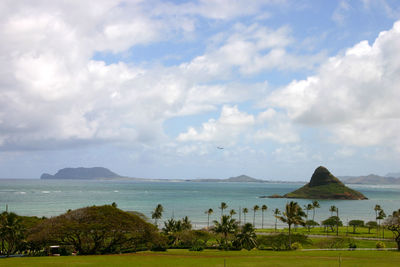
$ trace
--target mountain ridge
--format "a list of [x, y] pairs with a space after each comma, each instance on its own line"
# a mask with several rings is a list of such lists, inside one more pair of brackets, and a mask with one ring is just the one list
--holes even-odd
[[400, 184], [400, 176], [399, 178], [393, 177], [381, 176], [374, 174], [368, 174], [370, 175], [360, 176], [341, 176], [340, 178], [344, 183], [349, 184], [377, 184], [379, 185]]

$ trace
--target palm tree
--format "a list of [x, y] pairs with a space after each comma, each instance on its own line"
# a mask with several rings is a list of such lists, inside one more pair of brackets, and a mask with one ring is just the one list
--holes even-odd
[[0, 215], [0, 233], [1, 247], [0, 253], [7, 256], [7, 257], [17, 251], [19, 245], [22, 241], [24, 236], [23, 237], [24, 228], [20, 219], [19, 216], [12, 212], [9, 213], [6, 211]]
[[208, 215], [207, 228], [208, 230], [209, 226], [209, 222], [210, 216], [213, 212], [213, 210], [214, 209], [210, 208], [209, 209], [205, 211], [205, 215], [206, 213]]
[[264, 206], [263, 204], [261, 208], [262, 212], [262, 228], [263, 230], [264, 218], [264, 212], [267, 211], [268, 207], [264, 204]]
[[281, 213], [279, 209], [277, 208], [276, 208], [273, 213], [274, 213], [275, 221], [275, 233], [277, 230], [277, 223], [278, 217]]
[[374, 208], [374, 209], [376, 216], [375, 215], [377, 226], [377, 234], [379, 234], [379, 227], [378, 218], [378, 214], [381, 209], [381, 206], [377, 204], [376, 204]]
[[168, 242], [169, 245], [176, 245], [180, 242], [179, 238], [179, 233], [185, 229], [183, 229], [183, 225], [182, 223], [185, 219], [180, 220], [176, 220], [173, 218], [170, 219], [164, 222], [164, 228], [162, 228], [162, 232], [167, 236], [169, 241]]
[[189, 220], [188, 216], [184, 216], [186, 217], [182, 218], [181, 222], [181, 226], [182, 230], [190, 230], [192, 229], [192, 225], [190, 220]]
[[246, 214], [248, 213], [248, 209], [247, 208], [243, 208], [244, 219], [244, 223], [246, 223]]
[[227, 215], [223, 215], [221, 218], [221, 223], [216, 220], [214, 220], [214, 226], [213, 230], [215, 233], [219, 233], [223, 235], [223, 237], [221, 241], [222, 246], [225, 248], [227, 247], [228, 239], [228, 235], [231, 234], [235, 233], [237, 229], [237, 224], [236, 220]]
[[242, 248], [242, 247], [248, 250], [250, 250], [257, 246], [257, 240], [256, 242], [257, 236], [256, 238], [255, 230], [251, 223], [246, 223], [241, 229], [240, 233], [236, 235], [236, 239], [235, 242], [237, 245], [237, 247]]
[[312, 202], [313, 210], [313, 219], [311, 220], [315, 221], [315, 210], [316, 208], [320, 208], [319, 202], [315, 200]]
[[232, 218], [233, 216], [233, 215], [237, 214], [235, 210], [233, 209], [231, 209], [229, 213]]
[[221, 202], [219, 209], [221, 209], [221, 218], [223, 215], [223, 210], [228, 208], [228, 206], [225, 202]]
[[253, 218], [253, 227], [255, 227], [255, 215], [258, 210], [259, 210], [259, 206], [257, 205], [256, 204], [253, 208], [254, 215]]
[[158, 204], [155, 209], [152, 213], [152, 219], [156, 220], [155, 221], [155, 224], [158, 228], [158, 219], [162, 218], [162, 214], [164, 210], [162, 205], [160, 204]]
[[306, 210], [306, 216], [308, 219], [308, 214], [310, 210], [313, 210], [313, 205], [310, 203], [306, 205], [304, 205], [304, 209]]
[[336, 206], [332, 205], [329, 210], [331, 212], [331, 216], [333, 216], [333, 213], [337, 211], [337, 210]]
[[[378, 230], [380, 227], [380, 221], [384, 219], [386, 216], [386, 215], [383, 209], [382, 208], [379, 212], [377, 218], [376, 216], [378, 223]], [[384, 235], [384, 228], [382, 232]]]
[[376, 204], [374, 208], [374, 209], [376, 215], [376, 219], [378, 217], [378, 213], [381, 209], [381, 206], [377, 204]]
[[305, 223], [302, 217], [305, 217], [306, 215], [302, 209], [298, 204], [297, 202], [291, 201], [292, 202], [286, 204], [285, 210], [282, 215], [277, 217], [283, 222], [288, 224], [289, 238], [289, 249], [291, 246], [291, 227], [293, 224], [296, 225], [305, 225]]

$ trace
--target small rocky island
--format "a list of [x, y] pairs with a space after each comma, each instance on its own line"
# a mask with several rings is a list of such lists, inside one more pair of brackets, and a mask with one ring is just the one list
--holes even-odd
[[40, 179], [85, 179], [83, 180], [91, 179], [95, 180], [96, 179], [104, 179], [121, 178], [123, 177], [113, 172], [106, 168], [100, 167], [96, 167], [88, 168], [80, 167], [78, 168], [65, 168], [58, 171], [55, 175], [50, 175], [52, 174], [45, 173], [41, 175]]
[[331, 174], [327, 168], [320, 166], [314, 172], [309, 183], [298, 189], [282, 196], [274, 195], [269, 198], [275, 198], [279, 197], [288, 198], [315, 199], [329, 199], [352, 200], [362, 200], [367, 199], [363, 194], [344, 185], [338, 178]]

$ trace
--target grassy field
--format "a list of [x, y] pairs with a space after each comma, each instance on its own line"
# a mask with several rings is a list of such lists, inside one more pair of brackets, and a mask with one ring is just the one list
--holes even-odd
[[[332, 239], [330, 238], [310, 238], [312, 242], [312, 244], [308, 245], [304, 245], [303, 248], [308, 249], [329, 248], [329, 244], [331, 244]], [[376, 245], [377, 241], [373, 240], [366, 240], [356, 239], [354, 240], [353, 240], [357, 247], [358, 248], [376, 248]], [[393, 241], [384, 241], [383, 244], [384, 242], [386, 248], [397, 248], [397, 244]], [[348, 244], [344, 242], [343, 248], [348, 248]]]
[[[344, 226], [339, 228], [339, 236], [358, 237], [377, 238], [377, 234], [376, 229], [371, 229], [369, 234], [368, 228], [364, 227], [357, 227], [355, 233], [353, 233], [353, 228], [349, 226], [349, 227]], [[294, 233], [298, 233], [316, 235], [322, 235], [336, 236], [336, 228], [334, 233], [330, 229], [327, 233], [323, 227], [317, 227], [311, 228], [309, 232], [307, 228], [299, 227], [292, 232]], [[273, 233], [276, 231], [273, 229], [257, 229], [256, 232], [259, 233]], [[386, 238], [393, 238], [392, 232], [386, 229], [383, 236]], [[286, 228], [282, 229], [278, 229], [277, 232], [282, 232], [287, 233], [289, 229]], [[381, 239], [382, 237], [383, 231], [382, 232], [382, 228], [379, 235]]]
[[97, 256], [40, 257], [15, 258], [0, 259], [0, 266], [144, 266], [171, 266], [175, 267], [186, 266], [225, 266], [237, 266], [294, 266], [298, 267], [307, 266], [339, 266], [339, 261], [341, 261], [341, 266], [361, 267], [390, 266], [400, 266], [400, 253], [396, 251], [287, 251], [283, 252], [263, 251], [232, 251], [226, 252], [222, 251], [210, 250], [199, 252], [190, 252], [186, 250], [170, 250], [166, 252], [143, 252], [132, 254]]

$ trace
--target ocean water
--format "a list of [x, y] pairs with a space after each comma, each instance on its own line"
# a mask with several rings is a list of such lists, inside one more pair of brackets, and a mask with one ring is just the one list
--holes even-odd
[[[22, 215], [30, 215], [52, 217], [63, 213], [70, 209], [74, 209], [87, 206], [109, 204], [115, 201], [120, 209], [139, 211], [151, 218], [151, 213], [158, 203], [164, 206], [163, 220], [173, 217], [179, 219], [187, 215], [197, 229], [207, 225], [207, 216], [204, 212], [211, 207], [215, 212], [211, 215], [210, 221], [218, 219], [222, 212], [217, 208], [221, 202], [226, 202], [228, 206], [226, 213], [233, 209], [238, 213], [239, 209], [248, 208], [249, 212], [246, 216], [246, 222], [253, 222], [253, 215], [252, 206], [257, 205], [267, 205], [268, 209], [264, 214], [264, 227], [273, 227], [275, 220], [271, 212], [276, 208], [283, 210], [287, 201], [296, 200], [302, 206], [311, 202], [310, 200], [296, 199], [277, 199], [259, 198], [259, 196], [277, 194], [284, 194], [299, 188], [303, 184], [275, 183], [235, 183], [187, 182], [148, 182], [114, 181], [54, 180], [24, 179], [0, 179], [0, 210], [4, 210], [7, 203], [9, 211]], [[374, 220], [375, 215], [374, 206], [379, 203], [388, 215], [400, 208], [400, 185], [385, 186], [363, 185], [350, 185], [350, 187], [361, 192], [369, 198], [368, 200], [351, 201], [341, 200], [320, 200], [320, 208], [316, 210], [315, 220], [319, 222], [330, 216], [329, 208], [332, 204], [339, 208], [339, 216], [344, 223], [353, 219], [360, 219], [365, 221]], [[257, 211], [256, 216], [256, 226], [261, 227], [261, 211]], [[243, 213], [241, 217], [242, 223], [244, 219]], [[239, 213], [234, 217], [239, 219]]]

